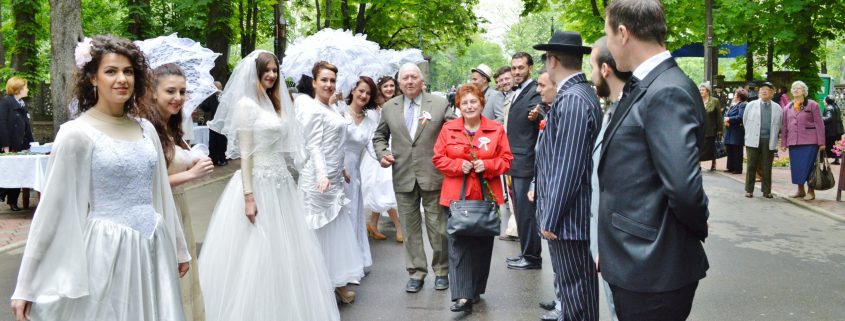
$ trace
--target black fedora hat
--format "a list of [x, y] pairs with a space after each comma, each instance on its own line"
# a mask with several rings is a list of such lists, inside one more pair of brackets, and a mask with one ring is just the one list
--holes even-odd
[[589, 54], [592, 50], [592, 48], [588, 46], [583, 46], [582, 42], [582, 38], [580, 34], [576, 32], [569, 32], [555, 31], [547, 44], [539, 44], [532, 47], [535, 49], [544, 51], [564, 53]]

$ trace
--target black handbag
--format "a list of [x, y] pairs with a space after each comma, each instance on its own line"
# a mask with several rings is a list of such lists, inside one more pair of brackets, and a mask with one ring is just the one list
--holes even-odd
[[727, 156], [726, 146], [725, 146], [723, 137], [722, 135], [718, 135], [714, 143], [714, 159], [719, 159]]
[[815, 190], [827, 190], [835, 186], [835, 181], [834, 176], [827, 158], [825, 156], [825, 152], [820, 150], [817, 157], [817, 161], [809, 176], [807, 183], [809, 187]]
[[450, 202], [450, 213], [447, 223], [447, 233], [451, 235], [470, 236], [496, 236], [500, 234], [501, 222], [497, 203], [493, 200], [488, 200], [485, 185], [479, 174], [479, 180], [485, 200], [465, 200], [467, 177], [469, 175], [464, 175], [460, 196], [460, 200], [454, 200]]

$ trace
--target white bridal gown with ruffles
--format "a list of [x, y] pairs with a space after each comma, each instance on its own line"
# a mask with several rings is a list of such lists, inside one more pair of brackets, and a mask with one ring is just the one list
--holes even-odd
[[344, 146], [344, 158], [345, 168], [350, 178], [350, 182], [345, 185], [345, 193], [351, 202], [346, 208], [351, 219], [362, 258], [364, 267], [368, 267], [372, 265], [372, 258], [366, 228], [366, 219], [369, 218], [369, 212], [365, 212], [362, 191], [362, 175], [360, 168], [362, 158], [376, 124], [370, 118], [364, 117], [359, 124], [355, 124], [353, 117], [348, 111], [344, 111], [344, 117], [348, 120], [347, 131], [348, 138]]
[[257, 209], [255, 224], [251, 224], [245, 216], [244, 190], [241, 171], [237, 171], [228, 183], [215, 208], [199, 258], [200, 269], [199, 276], [205, 302], [205, 313], [208, 321], [228, 321], [237, 320], [254, 321], [277, 320], [328, 321], [341, 319], [316, 234], [306, 224], [302, 199], [287, 167], [289, 160], [283, 152], [272, 152], [285, 149], [278, 139], [284, 132], [278, 116], [254, 106], [246, 107], [239, 104], [235, 109], [264, 114], [257, 115], [252, 133], [255, 141], [278, 141], [266, 149], [258, 150], [252, 155], [252, 190]]
[[[304, 215], [310, 227], [316, 231], [332, 284], [336, 287], [344, 286], [349, 283], [358, 282], [364, 276], [362, 251], [359, 247], [351, 215], [340, 215], [348, 212], [349, 201], [344, 192], [345, 181], [342, 174], [344, 167], [344, 147], [348, 137], [347, 132], [348, 121], [335, 110], [305, 95], [300, 95], [295, 102], [297, 118], [302, 127], [308, 155], [308, 160], [299, 177], [299, 187], [304, 197], [305, 208]], [[317, 188], [318, 180], [322, 177], [327, 177], [331, 185], [327, 191], [320, 193]]]
[[171, 195], [163, 158], [155, 130], [148, 122], [142, 121], [143, 139], [132, 142], [114, 139], [77, 120], [62, 125], [51, 157], [46, 187], [35, 215], [23, 261], [14, 298], [33, 301], [32, 320], [92, 321], [97, 320], [124, 321], [184, 321], [176, 262], [189, 259]]

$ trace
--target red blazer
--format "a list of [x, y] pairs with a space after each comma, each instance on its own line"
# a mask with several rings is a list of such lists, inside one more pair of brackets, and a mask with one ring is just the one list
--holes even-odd
[[[460, 168], [464, 160], [472, 161], [471, 146], [465, 132], [463, 117], [444, 124], [435, 143], [433, 161], [434, 166], [444, 174], [444, 178], [441, 191], [440, 204], [448, 207], [451, 200], [460, 200], [460, 193], [463, 181], [463, 173]], [[496, 202], [500, 204], [504, 202], [500, 176], [507, 173], [510, 169], [513, 158], [504, 128], [501, 124], [482, 116], [481, 124], [472, 141], [478, 159], [483, 160], [485, 168], [482, 176], [488, 181]], [[481, 187], [476, 173], [472, 171], [467, 179], [467, 186], [466, 199], [482, 200]]]

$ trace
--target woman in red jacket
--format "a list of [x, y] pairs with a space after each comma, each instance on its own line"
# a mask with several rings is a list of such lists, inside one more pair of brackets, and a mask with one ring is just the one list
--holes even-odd
[[[503, 204], [503, 194], [500, 176], [509, 171], [513, 159], [506, 134], [502, 125], [481, 115], [485, 102], [483, 93], [473, 85], [464, 85], [457, 91], [455, 100], [461, 112], [462, 117], [446, 123], [443, 127], [434, 148], [433, 164], [444, 174], [440, 200], [440, 204], [445, 207], [444, 211], [448, 214], [450, 201], [459, 200], [464, 176], [468, 175], [466, 181], [466, 200], [482, 200], [484, 196], [477, 175], [481, 175], [497, 204]], [[493, 236], [481, 237], [449, 235], [449, 274], [453, 283], [450, 288], [453, 304], [450, 309], [455, 312], [472, 311], [472, 304], [480, 299], [480, 295], [484, 293], [489, 274], [493, 245]]]

